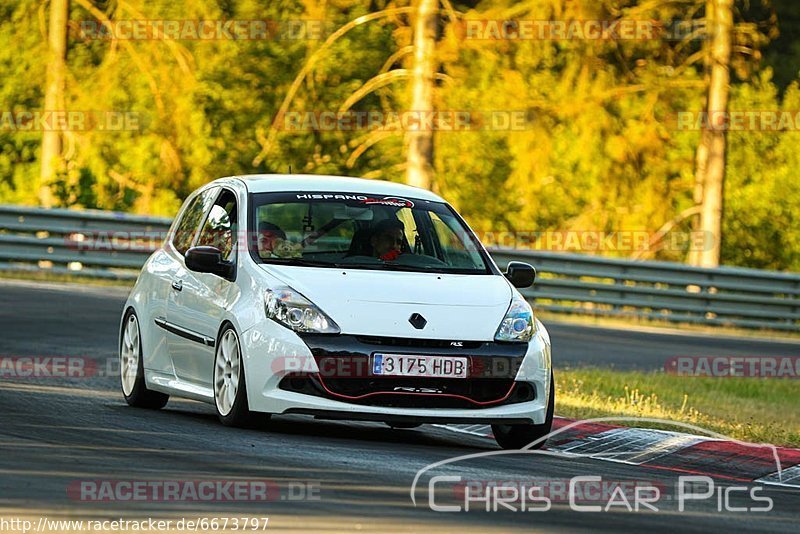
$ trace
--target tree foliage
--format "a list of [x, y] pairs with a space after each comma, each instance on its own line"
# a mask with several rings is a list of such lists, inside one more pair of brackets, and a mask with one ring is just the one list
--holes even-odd
[[[340, 109], [354, 93], [386, 72], [397, 71], [351, 104], [353, 110], [406, 110], [411, 104], [408, 82], [401, 72], [410, 68], [414, 2], [381, 0], [288, 1], [206, 0], [178, 3], [161, 0], [71, 0], [65, 108], [136, 113], [138, 130], [64, 132], [64, 165], [51, 187], [59, 206], [109, 209], [171, 216], [190, 191], [213, 178], [228, 175], [288, 171], [362, 176], [403, 182], [405, 151], [403, 131], [273, 131], [274, 143], [266, 143], [281, 105], [302, 67], [324, 47], [288, 104], [292, 111], [315, 112]], [[435, 108], [445, 110], [523, 112], [525, 128], [435, 133], [434, 189], [453, 202], [474, 228], [487, 231], [656, 231], [675, 220], [675, 230], [690, 231], [691, 221], [677, 217], [693, 206], [694, 156], [701, 132], [675, 128], [676, 113], [703, 110], [706, 82], [702, 39], [586, 40], [465, 39], [463, 20], [655, 20], [669, 27], [676, 19], [702, 27], [704, 2], [697, 0], [651, 1], [623, 0], [484, 0], [440, 3]], [[776, 269], [800, 270], [799, 132], [731, 131], [728, 136], [722, 256], [724, 264]], [[794, 2], [780, 0], [771, 4], [736, 0], [736, 29], [730, 106], [731, 110], [800, 110], [797, 64], [780, 59], [798, 57], [800, 20]], [[235, 40], [127, 40], [80, 39], [81, 22], [103, 20], [320, 20], [332, 31], [362, 17], [382, 13], [326, 44], [326, 37]], [[42, 109], [46, 51], [46, 3], [30, 0], [8, 0], [0, 6], [0, 110], [19, 111]], [[0, 129], [0, 202], [36, 204], [41, 132]], [[686, 250], [666, 247], [636, 257], [685, 261]]]

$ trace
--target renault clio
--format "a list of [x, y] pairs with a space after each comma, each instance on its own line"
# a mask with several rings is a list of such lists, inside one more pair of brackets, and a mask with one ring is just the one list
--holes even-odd
[[156, 409], [165, 406], [170, 395], [213, 403], [222, 424], [241, 427], [266, 414], [303, 414], [317, 417], [384, 422], [394, 427], [407, 428], [426, 423], [490, 423], [499, 446], [518, 449], [548, 434], [553, 420], [554, 390], [549, 334], [518, 290], [532, 285], [536, 273], [530, 265], [512, 261], [502, 273], [460, 215], [443, 199], [429, 191], [389, 182], [328, 176], [260, 175], [223, 178], [201, 187], [187, 198], [162, 246], [147, 261], [124, 307], [120, 331], [121, 388], [129, 405]]

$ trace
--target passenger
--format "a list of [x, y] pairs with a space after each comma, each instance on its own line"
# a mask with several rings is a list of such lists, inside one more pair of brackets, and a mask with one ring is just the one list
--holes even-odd
[[280, 243], [286, 240], [286, 234], [281, 228], [276, 225], [265, 221], [261, 221], [258, 226], [258, 253], [260, 257], [264, 258], [272, 256], [274, 250]]

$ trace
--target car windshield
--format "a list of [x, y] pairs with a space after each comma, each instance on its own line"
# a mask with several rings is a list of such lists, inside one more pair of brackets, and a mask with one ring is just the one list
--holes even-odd
[[260, 262], [309, 266], [474, 274], [487, 274], [491, 272], [482, 249], [474, 235], [447, 204], [425, 200], [352, 193], [322, 193], [290, 192], [253, 194], [251, 218], [256, 234], [253, 244], [253, 254]]

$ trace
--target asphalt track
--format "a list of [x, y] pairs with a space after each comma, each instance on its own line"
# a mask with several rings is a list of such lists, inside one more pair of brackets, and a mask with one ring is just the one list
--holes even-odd
[[[640, 481], [663, 487], [664, 499], [657, 504], [659, 511], [630, 512], [620, 505], [607, 512], [577, 512], [556, 497], [547, 512], [487, 512], [479, 507], [459, 512], [434, 512], [428, 507], [428, 473], [416, 492], [417, 507], [410, 501], [410, 486], [417, 472], [429, 464], [457, 456], [498, 450], [492, 441], [427, 425], [415, 430], [392, 430], [380, 424], [318, 421], [302, 417], [276, 417], [266, 428], [246, 430], [225, 428], [217, 422], [212, 406], [174, 399], [159, 413], [127, 407], [119, 392], [116, 377], [99, 375], [88, 378], [0, 378], [0, 517], [95, 518], [204, 518], [246, 516], [269, 517], [269, 528], [329, 531], [413, 531], [566, 530], [777, 531], [796, 532], [800, 517], [800, 491], [767, 487], [762, 494], [773, 499], [773, 510], [763, 513], [719, 511], [717, 498], [689, 503], [685, 512], [679, 512], [674, 497], [677, 473], [583, 458], [542, 455], [499, 455], [458, 462], [431, 473], [461, 476], [466, 481], [548, 480], [564, 482], [577, 475], [598, 475], [607, 481]], [[113, 362], [116, 354], [117, 326], [125, 292], [120, 289], [0, 282], [0, 356], [83, 356], [102, 362]], [[659, 369], [670, 356], [733, 355], [800, 355], [800, 344], [695, 335], [674, 335], [559, 324], [550, 324], [556, 367], [587, 365]], [[267, 480], [277, 491], [269, 501], [218, 500], [214, 502], [82, 499], [71, 490], [82, 481]], [[437, 485], [436, 502], [455, 504], [460, 493], [451, 485]], [[759, 506], [743, 493], [732, 493], [730, 505], [744, 507]], [[743, 483], [718, 480], [719, 488]], [[312, 498], [301, 497], [312, 488]]]

